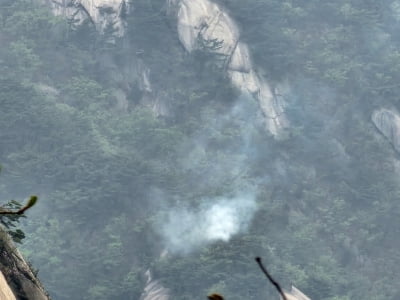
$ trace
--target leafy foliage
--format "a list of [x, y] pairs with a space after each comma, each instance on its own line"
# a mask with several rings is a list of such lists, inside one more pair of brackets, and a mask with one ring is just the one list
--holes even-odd
[[[16, 243], [21, 243], [25, 236], [24, 232], [21, 229], [17, 228], [19, 221], [20, 218], [24, 218], [25, 216], [26, 215], [12, 214], [10, 215], [0, 215], [0, 222], [6, 229], [6, 231]], [[7, 204], [2, 206], [2, 208], [15, 211], [21, 209], [22, 205], [18, 202], [14, 200], [12, 200], [7, 203]]]

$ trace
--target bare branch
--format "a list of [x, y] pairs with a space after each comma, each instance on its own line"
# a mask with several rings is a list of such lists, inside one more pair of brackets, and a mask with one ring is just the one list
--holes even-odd
[[288, 300], [286, 296], [278, 282], [274, 280], [267, 270], [264, 266], [262, 262], [260, 257], [256, 257], [255, 259], [261, 269], [268, 279], [275, 287], [281, 296], [283, 300]]

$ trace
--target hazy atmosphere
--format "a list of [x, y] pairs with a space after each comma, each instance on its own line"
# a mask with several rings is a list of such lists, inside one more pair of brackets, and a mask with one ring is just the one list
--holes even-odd
[[294, 286], [305, 294], [295, 300], [400, 300], [400, 86], [400, 1], [388, 0], [70, 0], [0, 0], [0, 198], [3, 203], [37, 194], [39, 201], [17, 225], [26, 236], [16, 245], [32, 266], [53, 300], [201, 300], [211, 293], [220, 293], [228, 300], [250, 299], [259, 300], [279, 299], [279, 294], [266, 280], [254, 261], [255, 256], [261, 256], [269, 270], [287, 292]]

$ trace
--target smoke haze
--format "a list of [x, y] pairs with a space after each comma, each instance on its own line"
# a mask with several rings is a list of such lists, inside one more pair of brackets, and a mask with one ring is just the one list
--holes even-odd
[[248, 227], [256, 210], [256, 203], [254, 194], [249, 193], [238, 195], [232, 198], [221, 198], [205, 200], [201, 206], [197, 209], [172, 209], [169, 213], [165, 224], [161, 232], [168, 250], [174, 253], [187, 253], [193, 251], [197, 247], [206, 245], [216, 241], [228, 241], [236, 234], [245, 231]]

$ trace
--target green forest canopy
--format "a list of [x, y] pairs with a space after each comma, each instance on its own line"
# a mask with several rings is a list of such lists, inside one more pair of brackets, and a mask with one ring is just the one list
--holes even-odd
[[[90, 21], [74, 28], [63, 19], [54, 16], [49, 9], [33, 1], [1, 0], [0, 19], [0, 160], [4, 167], [0, 183], [1, 199], [19, 198], [35, 191], [42, 199], [23, 228], [28, 235], [22, 249], [38, 269], [40, 277], [54, 299], [138, 299], [145, 283], [142, 273], [151, 267], [156, 278], [169, 288], [176, 299], [203, 299], [209, 292], [220, 292], [228, 299], [262, 299], [276, 293], [267, 286], [252, 262], [252, 256], [262, 255], [282, 286], [296, 285], [312, 299], [331, 300], [366, 299], [400, 299], [400, 288], [394, 283], [399, 281], [399, 187], [396, 167], [397, 155], [386, 140], [377, 133], [370, 120], [371, 110], [384, 105], [399, 108], [399, 78], [400, 70], [397, 1], [372, 1], [340, 0], [336, 1], [220, 0], [240, 26], [242, 39], [248, 43], [256, 65], [265, 72], [271, 83], [287, 80], [293, 89], [286, 108], [291, 124], [284, 138], [277, 140], [267, 134], [257, 116], [257, 104], [231, 86], [221, 69], [205, 62], [212, 58], [197, 52], [185, 53], [177, 37], [173, 16], [167, 14], [165, 2], [160, 0], [135, 0], [135, 10], [127, 16], [127, 36], [110, 45], [106, 36], [99, 35]], [[156, 228], [166, 214], [166, 207], [199, 207], [201, 200], [225, 196], [246, 186], [256, 187], [258, 209], [247, 231], [233, 237], [228, 243], [217, 242], [185, 255], [159, 256], [165, 246]], [[137, 50], [143, 51], [140, 61], [150, 69], [150, 81], [169, 106], [170, 114], [159, 118], [143, 102], [144, 96], [137, 77], [128, 66], [137, 63]], [[116, 90], [127, 93], [128, 109], [120, 109]]]

